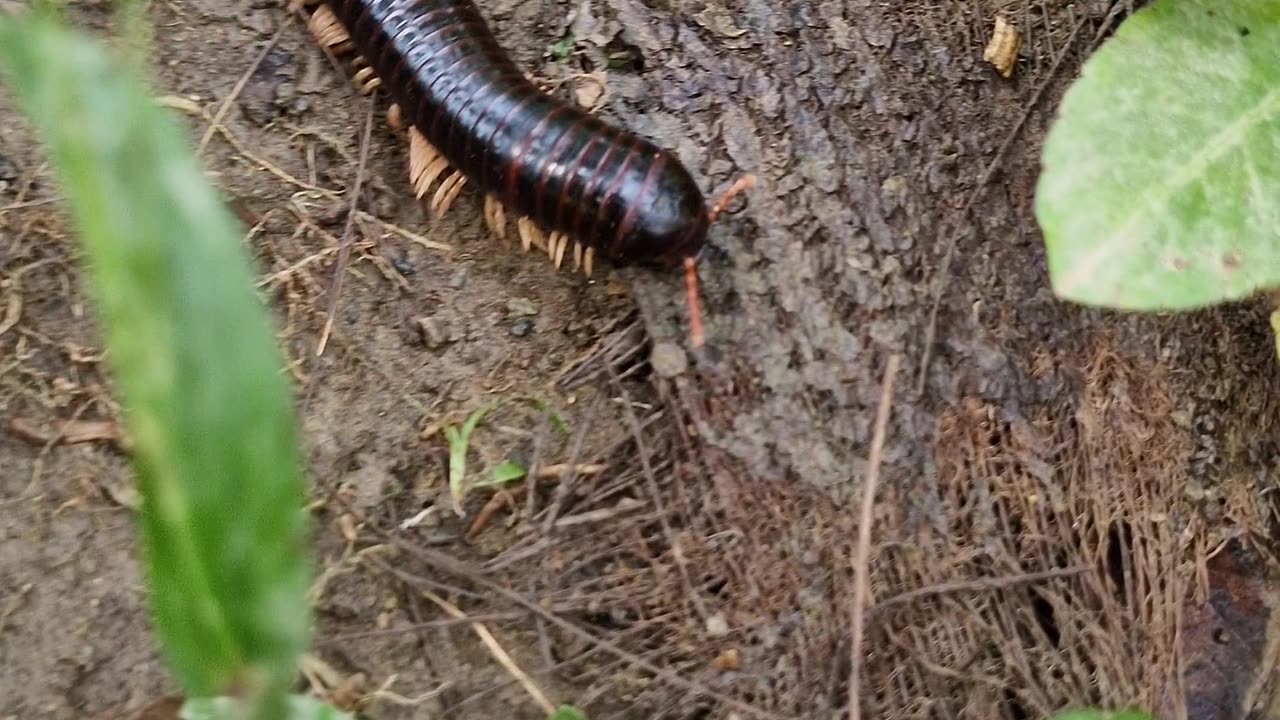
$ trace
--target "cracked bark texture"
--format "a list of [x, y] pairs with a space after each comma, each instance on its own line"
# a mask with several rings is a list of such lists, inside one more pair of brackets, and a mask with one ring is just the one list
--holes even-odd
[[[733, 460], [718, 471], [757, 480], [800, 482], [820, 488], [839, 505], [861, 490], [886, 358], [898, 352], [903, 360], [885, 452], [873, 584], [902, 591], [1002, 567], [1032, 574], [1107, 555], [1103, 575], [1069, 585], [1033, 643], [1018, 620], [1044, 614], [1035, 593], [1011, 597], [1006, 604], [905, 616], [871, 632], [869, 647], [916, 638], [869, 661], [867, 684], [893, 717], [940, 702], [957, 716], [1023, 717], [1079, 702], [1159, 706], [1171, 717], [1187, 717], [1187, 706], [1215, 702], [1242, 711], [1231, 683], [1187, 703], [1178, 667], [1215, 649], [1178, 632], [1183, 593], [1208, 593], [1211, 582], [1194, 570], [1218, 542], [1245, 534], [1266, 545], [1280, 514], [1264, 493], [1275, 486], [1277, 384], [1264, 304], [1246, 303], [1169, 317], [1119, 315], [1072, 306], [1053, 297], [1032, 206], [1041, 144], [1062, 95], [1093, 48], [1135, 4], [1126, 1], [877, 3], [870, 0], [600, 1], [589, 6], [618, 25], [646, 59], [643, 75], [611, 74], [611, 110], [622, 123], [675, 149], [714, 196], [744, 172], [759, 176], [746, 208], [717, 224], [700, 272], [710, 344], [674, 382], [699, 419], [701, 442]], [[687, 324], [679, 279], [631, 272], [650, 335], [659, 343], [683, 344]], [[997, 11], [1017, 23], [1025, 41], [1013, 78], [1004, 79], [981, 58]], [[992, 695], [990, 680], [937, 676], [937, 668], [977, 662], [999, 669], [1004, 695]], [[1117, 577], [1161, 589], [1154, 606], [1114, 604]], [[1019, 506], [1053, 496], [1057, 541], [1027, 529], [1039, 512]], [[927, 538], [921, 559], [894, 566], [892, 548]], [[1130, 627], [1142, 628], [1092, 659], [1087, 647]], [[808, 657], [817, 676], [838, 661], [821, 651]], [[1095, 639], [1059, 648], [1057, 631]], [[1007, 471], [1035, 480], [1024, 486], [995, 477]], [[1136, 378], [1151, 379], [1159, 391], [1134, 389]], [[1241, 671], [1236, 681], [1246, 686], [1256, 674]], [[974, 462], [990, 448], [1000, 460]]]
[[[744, 211], [718, 225], [701, 271], [712, 349], [700, 359], [701, 374], [690, 389], [717, 401], [716, 420], [704, 433], [762, 477], [790, 476], [837, 490], [853, 487], [864, 471], [881, 374], [888, 354], [902, 353], [904, 365], [885, 459], [901, 483], [923, 475], [935, 404], [973, 396], [1018, 404], [1054, 393], [1054, 380], [1034, 381], [1015, 358], [1052, 337], [1059, 353], [1075, 342], [1083, 314], [1052, 299], [1031, 208], [1038, 142], [1017, 142], [967, 217], [962, 211], [987, 167], [1051, 68], [1048, 56], [1026, 59], [1012, 80], [1004, 80], [980, 58], [996, 5], [887, 3], [852, 0], [646, 4], [636, 0], [609, 0], [608, 6], [652, 65], [647, 94], [617, 102], [628, 125], [674, 144], [682, 159], [720, 191], [740, 173], [755, 173], [760, 181]], [[676, 282], [640, 274], [638, 291], [655, 337], [677, 339], [685, 319]], [[1076, 55], [1102, 22], [1110, 5], [1094, 3], [1089, 16], [1040, 7], [1040, 24], [1059, 32], [1081, 22]], [[915, 398], [935, 292], [942, 286], [942, 306], [923, 399]], [[1033, 108], [1022, 136], [1038, 139], [1052, 115], [1052, 106]], [[947, 277], [941, 270], [953, 232], [960, 239]]]

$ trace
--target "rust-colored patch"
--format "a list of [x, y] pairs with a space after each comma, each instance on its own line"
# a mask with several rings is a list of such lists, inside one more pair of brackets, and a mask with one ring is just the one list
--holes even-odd
[[[1234, 540], [1207, 564], [1210, 590], [1204, 602], [1192, 604], [1184, 610], [1181, 651], [1185, 668], [1183, 682], [1188, 717], [1198, 720], [1232, 720], [1246, 716], [1266, 699], [1257, 697], [1256, 684], [1275, 673], [1275, 657], [1267, 657], [1268, 625], [1275, 608], [1267, 586], [1265, 561], [1253, 550]], [[1172, 700], [1164, 698], [1167, 706]]]

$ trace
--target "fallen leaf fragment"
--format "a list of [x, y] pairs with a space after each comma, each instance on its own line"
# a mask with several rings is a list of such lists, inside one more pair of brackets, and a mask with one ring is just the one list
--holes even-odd
[[1021, 38], [1016, 28], [1000, 16], [996, 16], [992, 37], [983, 53], [983, 59], [994, 66], [1001, 75], [1006, 78], [1011, 77], [1016, 64], [1021, 44]]

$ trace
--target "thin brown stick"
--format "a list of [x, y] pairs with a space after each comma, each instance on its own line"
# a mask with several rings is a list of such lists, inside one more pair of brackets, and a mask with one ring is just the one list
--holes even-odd
[[1048, 580], [1071, 577], [1088, 572], [1091, 568], [1083, 566], [1075, 566], [1031, 573], [965, 581], [956, 581], [936, 584], [900, 593], [878, 602], [868, 608], [868, 613], [875, 613], [891, 606], [908, 603], [927, 597], [950, 594], [987, 591], [1007, 588], [1025, 584], [1032, 584]]
[[632, 403], [632, 399], [612, 366], [605, 367], [619, 396], [623, 399], [624, 417], [635, 443], [641, 466], [644, 483], [658, 516], [659, 522], [688, 597], [697, 615], [704, 620], [711, 614], [707, 609], [700, 595], [692, 590], [694, 584], [690, 576], [685, 554], [668, 518], [669, 514], [657, 481], [657, 474], [651, 460], [652, 456], [642, 433], [640, 422]]
[[324, 329], [316, 350], [316, 357], [323, 354], [330, 336], [339, 301], [343, 277], [350, 253], [353, 232], [367, 161], [372, 130], [374, 111], [374, 99], [370, 98], [362, 136], [356, 177], [350, 203], [350, 207], [336, 264]]
[[106, 441], [127, 446], [127, 441], [119, 424], [113, 421], [70, 421], [55, 431], [24, 418], [15, 417], [10, 419], [8, 426], [10, 433], [28, 442], [41, 445], [50, 444], [63, 444], [68, 445], [101, 441]]
[[407, 633], [427, 629], [446, 628], [479, 622], [519, 620], [527, 616], [527, 612], [519, 611], [479, 614], [458, 618], [454, 617], [420, 622], [375, 630], [351, 632], [315, 638], [313, 644], [317, 646], [329, 644], [342, 644], [353, 640], [384, 637], [399, 637]]
[[1061, 53], [1044, 79], [1037, 88], [1021, 115], [1009, 132], [986, 168], [959, 214], [962, 224], [953, 231], [947, 241], [944, 258], [936, 277], [936, 286], [924, 344], [916, 388], [917, 397], [923, 394], [936, 338], [937, 322], [943, 295], [949, 283], [952, 263], [960, 236], [976, 203], [984, 194], [991, 180], [1004, 161], [1005, 157], [1028, 119], [1055, 78], [1068, 55], [1068, 51], [1085, 22], [1083, 17], [1076, 25], [1066, 42]]
[[286, 27], [282, 23], [273, 36], [260, 52], [249, 67], [239, 79], [229, 95], [225, 98], [204, 134], [197, 150], [197, 156], [202, 155], [211, 139], [222, 123], [231, 106], [243, 91], [252, 75], [265, 59], [270, 50], [274, 48]]
[[[551, 429], [551, 417], [550, 412], [542, 412], [539, 427], [535, 436], [529, 471], [530, 475], [536, 477], [541, 468], [543, 449], [547, 434]], [[526, 482], [526, 518], [533, 519], [535, 512], [535, 504], [537, 483]]]
[[[481, 587], [492, 595], [527, 609], [568, 633], [625, 661], [652, 674], [667, 683], [698, 695], [702, 695], [749, 715], [770, 720], [783, 720], [779, 716], [690, 680], [634, 654], [605, 639], [596, 636], [523, 595], [493, 581], [459, 561], [445, 554], [381, 533], [392, 544], [435, 569], [467, 580]], [[406, 580], [411, 578], [416, 582], [426, 581], [400, 570], [393, 570], [394, 574]]]
[[869, 594], [868, 581], [868, 570], [874, 503], [892, 399], [893, 388], [900, 363], [900, 356], [895, 354], [890, 356], [884, 375], [876, 423], [869, 456], [869, 468], [864, 483], [859, 523], [859, 536], [852, 562], [854, 573], [854, 601], [851, 611], [851, 654], [848, 713], [849, 720], [860, 720], [859, 686], [862, 661], [862, 647], [865, 611]]
[[[526, 691], [545, 714], [549, 716], [555, 711], [555, 707], [523, 670], [518, 666], [485, 625], [478, 622], [472, 622], [472, 628], [496, 660]], [[468, 617], [462, 610], [430, 591], [419, 588], [423, 596], [435, 603], [451, 616], [457, 619], [463, 619]]]
[[604, 398], [604, 394], [600, 393], [593, 399], [584, 416], [584, 420], [576, 433], [570, 452], [570, 463], [556, 468], [555, 477], [561, 478], [551, 504], [548, 508], [541, 529], [544, 536], [552, 532], [555, 521], [567, 500], [579, 474], [577, 461], [582, 450], [587, 430], [594, 425], [595, 416]]

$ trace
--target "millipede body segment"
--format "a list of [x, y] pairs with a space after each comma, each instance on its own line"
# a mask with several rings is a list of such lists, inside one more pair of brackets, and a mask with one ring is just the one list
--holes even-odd
[[309, 22], [312, 33], [324, 45], [339, 53], [356, 52], [355, 79], [367, 93], [380, 88], [394, 103], [387, 115], [393, 126], [407, 126], [410, 137], [410, 179], [420, 198], [439, 180], [430, 205], [439, 214], [446, 211], [468, 181], [485, 195], [485, 219], [493, 233], [506, 238], [506, 212], [514, 214], [523, 246], [544, 248], [558, 268], [568, 256], [589, 274], [596, 253], [619, 265], [638, 264], [671, 268], [699, 254], [712, 218], [701, 190], [683, 165], [669, 152], [629, 132], [615, 128], [586, 111], [555, 98], [531, 82], [500, 46], [473, 0], [322, 0], [302, 0], [305, 5], [318, 5]]

